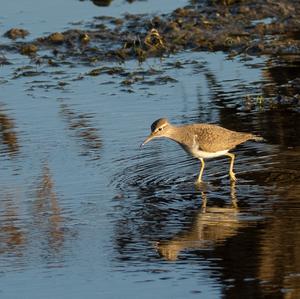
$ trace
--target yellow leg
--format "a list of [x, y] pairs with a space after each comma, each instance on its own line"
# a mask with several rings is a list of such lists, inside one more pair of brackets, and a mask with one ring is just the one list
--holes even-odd
[[234, 172], [233, 171], [233, 167], [234, 163], [235, 155], [231, 153], [229, 153], [225, 154], [231, 158], [230, 165], [229, 173], [230, 177], [230, 178], [232, 181], [236, 181], [236, 177]]
[[237, 202], [236, 189], [236, 183], [235, 181], [231, 181], [230, 186], [230, 193], [232, 205], [234, 208], [238, 208]]
[[202, 200], [202, 204], [201, 209], [202, 207], [202, 213], [206, 213], [207, 199], [207, 197], [205, 191], [202, 191], [201, 194]]
[[202, 176], [205, 165], [204, 159], [202, 158], [200, 158], [201, 163], [201, 167], [199, 175], [197, 181], [197, 183], [201, 183], [202, 181]]

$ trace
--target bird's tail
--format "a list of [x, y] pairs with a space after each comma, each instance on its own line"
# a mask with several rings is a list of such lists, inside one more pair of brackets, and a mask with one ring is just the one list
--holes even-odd
[[251, 139], [255, 141], [259, 142], [262, 141], [260, 142], [266, 141], [263, 137], [255, 135], [252, 135]]

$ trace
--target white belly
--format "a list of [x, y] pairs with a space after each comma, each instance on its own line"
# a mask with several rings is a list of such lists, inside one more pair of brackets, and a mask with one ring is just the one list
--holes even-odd
[[227, 150], [219, 151], [215, 152], [211, 152], [201, 151], [199, 148], [199, 146], [196, 141], [197, 141], [198, 136], [196, 135], [194, 135], [193, 142], [193, 144], [191, 148], [187, 147], [186, 148], [187, 151], [190, 152], [191, 155], [199, 159], [202, 158], [213, 158], [225, 155], [227, 152], [228, 154], [229, 149]]
[[226, 150], [215, 152], [207, 152], [196, 149], [192, 149], [190, 152], [193, 156], [199, 159], [200, 158], [213, 158], [225, 155], [230, 150]]

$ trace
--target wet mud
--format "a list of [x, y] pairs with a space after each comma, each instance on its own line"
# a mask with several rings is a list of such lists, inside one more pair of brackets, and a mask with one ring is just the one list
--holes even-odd
[[[228, 54], [228, 59], [238, 56], [245, 60], [262, 55], [272, 57], [269, 66], [266, 70], [266, 77], [272, 77], [276, 82], [276, 91], [269, 85], [263, 88], [264, 93], [254, 99], [250, 96], [244, 99], [248, 107], [258, 106], [266, 108], [299, 108], [299, 101], [300, 83], [297, 73], [299, 66], [300, 45], [298, 30], [300, 5], [298, 1], [282, 1], [278, 3], [271, 1], [254, 1], [193, 1], [185, 7], [176, 9], [171, 14], [157, 15], [126, 15], [121, 18], [101, 16], [95, 17], [92, 22], [80, 25], [85, 29], [74, 28], [61, 32], [54, 32], [31, 41], [29, 36], [26, 41], [21, 41], [29, 34], [26, 29], [16, 28], [7, 31], [4, 35], [12, 40], [19, 39], [18, 41], [0, 45], [1, 55], [0, 64], [14, 63], [5, 56], [9, 53], [19, 53], [30, 57], [31, 65], [54, 67], [68, 64], [74, 67], [79, 64], [94, 68], [82, 76], [97, 76], [105, 73], [118, 75], [124, 78], [121, 84], [126, 86], [131, 85], [137, 81], [144, 82], [143, 78], [127, 71], [122, 67], [95, 67], [100, 64], [112, 62], [123, 63], [127, 60], [135, 59], [141, 63], [154, 56], [162, 59], [181, 51], [204, 51], [209, 52], [222, 51]], [[157, 79], [145, 80], [144, 84], [158, 84], [162, 82], [175, 82], [175, 78], [162, 77]], [[39, 72], [25, 72], [17, 76], [38, 76]]]
[[[91, 24], [85, 24], [86, 30], [78, 29], [72, 29], [62, 32], [56, 32], [29, 42], [21, 42], [10, 44], [11, 50], [19, 51], [23, 54], [30, 55], [39, 51], [48, 50], [52, 51], [57, 55], [66, 55], [88, 63], [94, 61], [92, 59], [121, 61], [132, 58], [136, 58], [142, 61], [148, 57], [169, 55], [178, 51], [190, 49], [198, 51], [226, 51], [232, 57], [240, 54], [255, 55], [300, 55], [299, 40], [299, 32], [297, 31], [299, 6], [299, 1], [282, 1], [278, 3], [271, 1], [235, 1], [223, 4], [217, 1], [212, 2], [206, 1], [191, 1], [190, 5], [177, 9], [168, 15], [155, 16], [141, 15], [127, 15], [123, 18], [105, 17], [95, 17]], [[23, 38], [29, 34], [25, 29], [13, 28], [4, 34], [11, 39]], [[1, 49], [5, 50], [8, 46], [2, 44]]]

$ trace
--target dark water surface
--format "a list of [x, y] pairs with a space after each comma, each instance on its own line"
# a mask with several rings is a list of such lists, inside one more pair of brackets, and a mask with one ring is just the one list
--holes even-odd
[[[2, 66], [0, 71], [0, 184], [1, 190], [0, 213], [0, 298], [300, 298], [300, 126], [299, 111], [265, 107], [261, 101], [261, 94], [266, 99], [282, 91], [285, 83], [296, 78], [299, 70], [298, 64], [268, 58], [227, 60], [225, 54], [185, 52], [162, 60], [152, 59], [141, 65], [134, 61], [125, 62], [122, 67], [129, 71], [135, 71], [145, 79], [130, 86], [123, 86], [121, 76], [105, 74], [97, 77], [80, 77], [92, 69], [88, 67], [58, 67], [36, 66], [42, 74], [37, 77], [16, 76], [15, 69], [29, 64], [29, 59], [11, 54], [14, 65]], [[168, 140], [154, 141], [141, 150], [138, 146], [149, 133], [150, 124], [156, 119], [166, 115], [173, 123], [202, 122], [216, 123], [231, 129], [259, 134], [266, 139], [265, 143], [248, 142], [235, 150], [237, 157], [235, 167], [238, 181], [231, 185], [228, 176], [228, 159], [222, 158], [207, 161], [204, 175], [205, 185], [197, 189], [194, 184], [199, 168], [199, 162], [185, 155], [180, 147]], [[75, 19], [82, 6], [93, 5], [89, 2], [76, 2]]]

